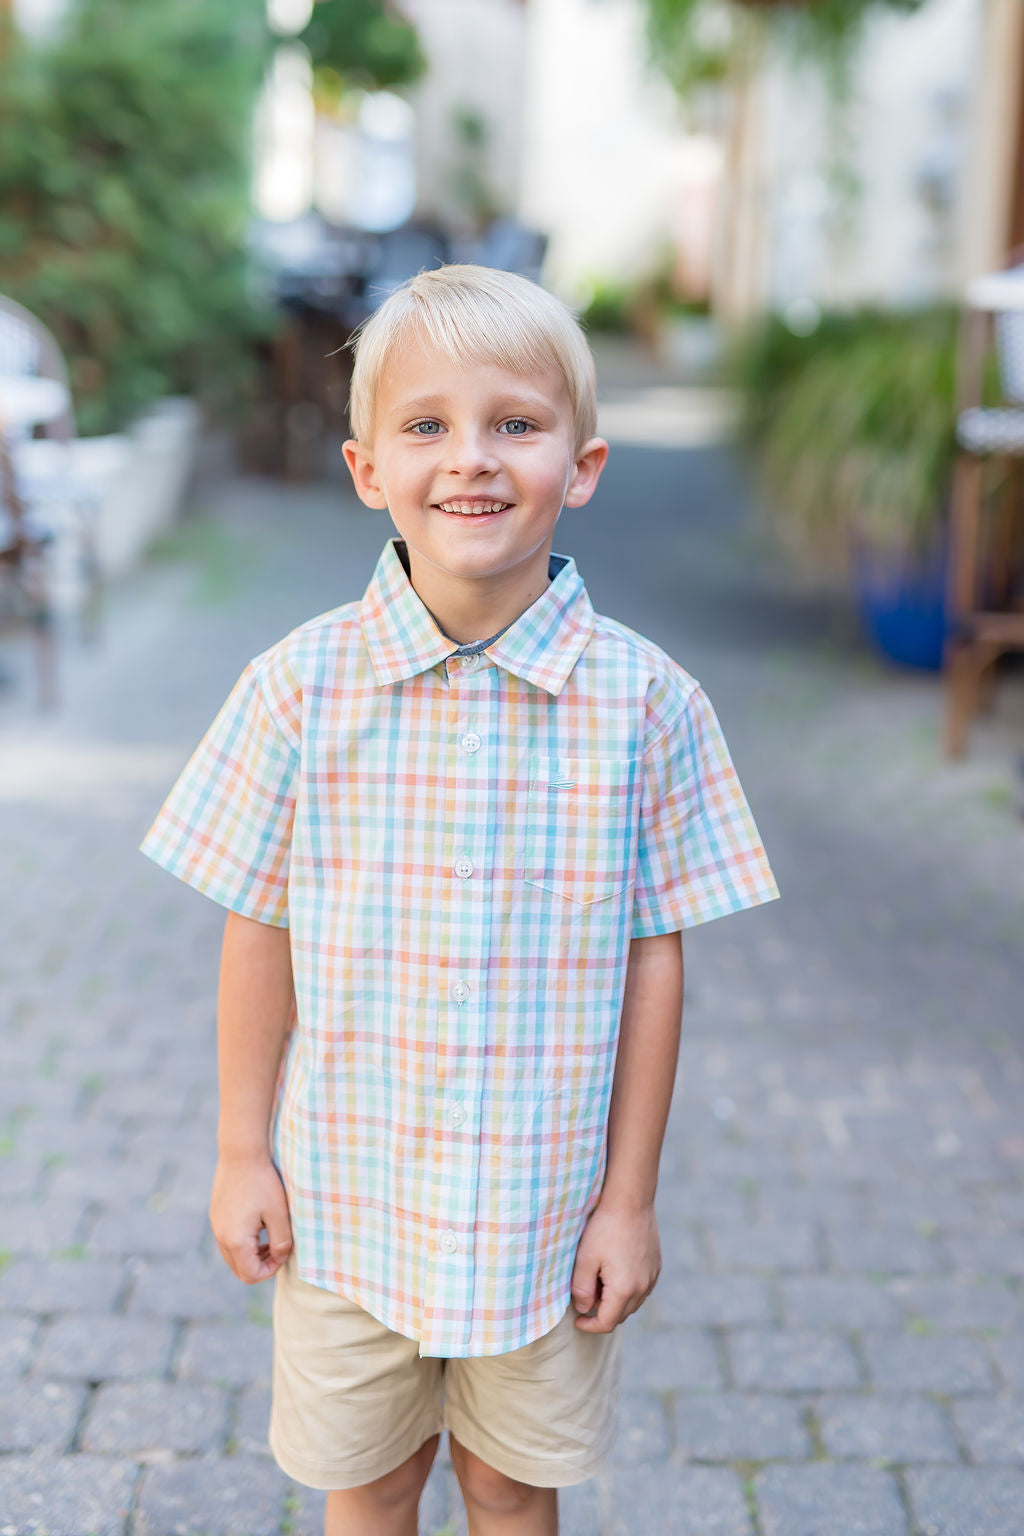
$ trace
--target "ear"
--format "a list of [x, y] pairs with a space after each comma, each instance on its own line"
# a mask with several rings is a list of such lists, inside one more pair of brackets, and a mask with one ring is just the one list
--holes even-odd
[[369, 507], [383, 510], [387, 508], [387, 500], [376, 473], [375, 465], [371, 449], [356, 440], [347, 440], [343, 445], [343, 453], [353, 481], [356, 492], [362, 502]]
[[591, 499], [607, 460], [609, 447], [605, 440], [595, 437], [586, 442], [576, 456], [573, 470], [564, 499], [564, 505], [571, 507], [583, 506]]

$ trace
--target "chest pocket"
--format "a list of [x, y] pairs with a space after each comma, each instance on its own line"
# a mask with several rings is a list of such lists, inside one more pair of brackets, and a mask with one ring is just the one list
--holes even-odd
[[637, 829], [640, 764], [638, 760], [603, 760], [530, 756], [523, 878], [529, 883], [582, 906], [609, 899], [625, 889], [632, 880]]

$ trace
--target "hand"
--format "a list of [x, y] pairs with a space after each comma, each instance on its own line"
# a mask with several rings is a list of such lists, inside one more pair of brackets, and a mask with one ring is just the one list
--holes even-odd
[[[274, 1275], [291, 1253], [293, 1244], [286, 1194], [278, 1172], [268, 1154], [244, 1159], [220, 1157], [214, 1177], [210, 1206], [210, 1222], [220, 1253], [234, 1274], [246, 1284], [255, 1284]], [[260, 1242], [261, 1229], [266, 1230], [266, 1241]]]
[[595, 1333], [609, 1333], [640, 1307], [656, 1283], [661, 1267], [660, 1243], [653, 1206], [626, 1208], [599, 1204], [591, 1214], [579, 1242], [571, 1285], [572, 1299], [578, 1313], [575, 1324], [580, 1330]]

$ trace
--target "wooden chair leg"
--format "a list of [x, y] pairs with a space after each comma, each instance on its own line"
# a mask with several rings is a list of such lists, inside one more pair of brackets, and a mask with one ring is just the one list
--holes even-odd
[[1008, 462], [1006, 481], [999, 495], [994, 511], [986, 587], [985, 604], [997, 610], [1003, 610], [1010, 606], [1014, 577], [1015, 557], [1018, 540], [1018, 529], [1024, 497], [1024, 466], [1019, 459]]
[[998, 663], [1003, 650], [1000, 646], [990, 644], [977, 647], [978, 662], [976, 676], [976, 707], [978, 712], [988, 713], [993, 705], [995, 688], [998, 672]]
[[946, 669], [946, 697], [945, 740], [946, 756], [951, 759], [961, 759], [966, 753], [969, 723], [974, 714], [976, 690], [976, 667], [970, 642], [961, 640], [951, 642], [947, 652]]
[[984, 462], [975, 456], [961, 453], [957, 458], [954, 470], [951, 504], [949, 598], [949, 610], [952, 619], [964, 619], [977, 608], [979, 592], [981, 508]]
[[977, 662], [969, 619], [978, 606], [983, 462], [976, 456], [960, 453], [954, 467], [950, 524], [950, 561], [947, 601], [947, 616], [950, 632], [946, 653], [946, 752], [951, 759], [963, 756], [966, 750], [969, 723], [976, 707]]

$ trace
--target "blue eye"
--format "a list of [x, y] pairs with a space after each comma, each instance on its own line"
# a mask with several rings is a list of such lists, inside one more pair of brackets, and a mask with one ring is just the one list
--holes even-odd
[[440, 423], [435, 420], [427, 420], [417, 422], [412, 425], [411, 429], [413, 433], [427, 437], [437, 435], [440, 430]]
[[531, 429], [531, 423], [522, 418], [512, 418], [501, 425], [508, 430], [505, 435], [516, 436], [522, 436]]

